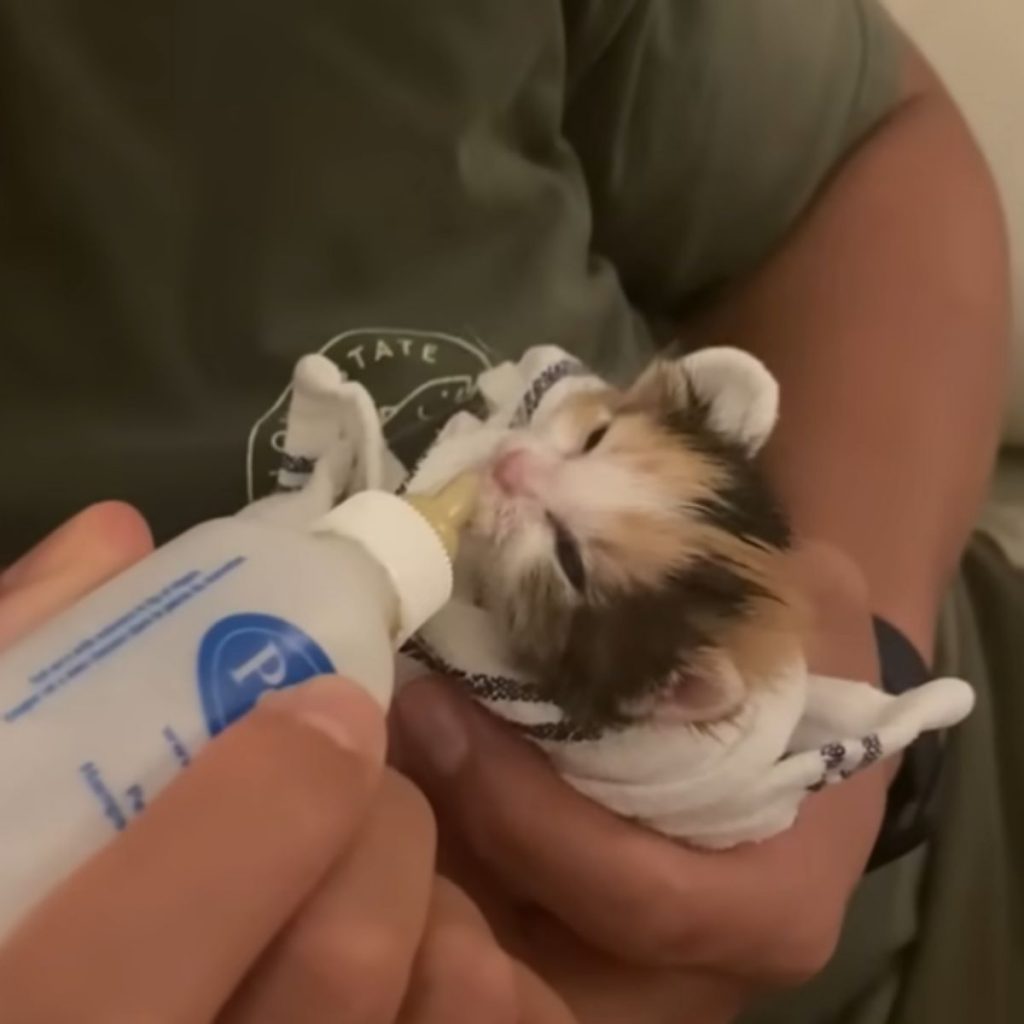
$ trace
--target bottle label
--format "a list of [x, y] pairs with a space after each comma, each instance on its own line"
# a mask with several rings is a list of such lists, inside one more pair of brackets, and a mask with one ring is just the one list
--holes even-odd
[[334, 673], [335, 669], [329, 657], [314, 640], [293, 624], [275, 616], [256, 613], [240, 613], [223, 618], [210, 627], [200, 643], [197, 668], [201, 701], [210, 735], [215, 736], [249, 710], [264, 693], [288, 687], [318, 675]]

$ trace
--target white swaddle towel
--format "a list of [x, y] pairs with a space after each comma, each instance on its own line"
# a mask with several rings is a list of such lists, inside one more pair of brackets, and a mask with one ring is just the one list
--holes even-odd
[[[399, 664], [399, 684], [427, 668], [461, 679], [478, 701], [541, 747], [567, 782], [608, 809], [700, 847], [722, 848], [775, 835], [791, 826], [806, 795], [904, 749], [922, 732], [954, 726], [970, 713], [975, 696], [963, 680], [944, 678], [895, 697], [866, 685], [809, 674], [803, 662], [793, 664], [786, 676], [758, 689], [735, 717], [709, 728], [658, 721], [584, 734], [511, 665], [492, 618], [458, 594], [411, 642]], [[286, 434], [285, 483], [295, 489], [257, 502], [249, 512], [301, 525], [321, 514], [340, 497], [369, 485], [427, 493], [488, 458], [509, 431], [546, 415], [572, 392], [604, 385], [559, 348], [543, 347], [529, 350], [518, 364], [507, 363], [482, 374], [478, 387], [487, 411], [483, 419], [462, 412], [451, 419], [408, 480], [386, 447], [372, 404], [360, 386], [343, 380], [336, 367], [322, 356], [305, 357], [297, 370]], [[774, 421], [776, 397], [767, 372], [748, 373], [750, 357], [736, 353], [738, 374], [745, 381], [741, 409], [733, 403], [732, 426], [767, 433]], [[693, 372], [717, 372], [729, 362], [720, 352], [715, 362], [691, 355]], [[769, 394], [751, 395], [751, 382], [767, 382]]]

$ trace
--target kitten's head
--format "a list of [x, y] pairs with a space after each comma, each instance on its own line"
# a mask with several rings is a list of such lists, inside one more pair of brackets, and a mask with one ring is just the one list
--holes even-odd
[[647, 713], [702, 723], [726, 717], [744, 702], [749, 687], [774, 676], [793, 657], [798, 641], [790, 601], [780, 580], [779, 561], [790, 540], [787, 523], [752, 463], [775, 421], [777, 402], [776, 382], [756, 359], [734, 349], [716, 348], [651, 366], [627, 392], [610, 390], [577, 394], [506, 441], [489, 466], [470, 538], [479, 566], [476, 596], [506, 629], [513, 656], [576, 722], [601, 727]]

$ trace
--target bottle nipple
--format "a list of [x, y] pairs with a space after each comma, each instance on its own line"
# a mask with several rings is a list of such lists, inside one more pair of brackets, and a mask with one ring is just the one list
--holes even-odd
[[475, 510], [479, 492], [479, 478], [474, 472], [465, 472], [451, 481], [436, 494], [404, 495], [404, 500], [424, 517], [437, 534], [450, 558], [454, 561], [458, 548], [460, 531], [469, 521]]

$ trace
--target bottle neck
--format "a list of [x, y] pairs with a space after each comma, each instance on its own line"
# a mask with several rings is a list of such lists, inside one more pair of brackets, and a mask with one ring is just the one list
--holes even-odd
[[397, 601], [398, 623], [395, 640], [399, 646], [446, 604], [452, 594], [453, 580], [452, 564], [442, 539], [423, 515], [403, 499], [388, 492], [364, 491], [351, 497], [332, 510], [312, 527], [315, 534], [326, 533], [350, 539], [360, 545], [371, 558], [375, 560], [390, 580]]
[[[390, 573], [364, 544], [354, 537], [320, 534], [317, 538], [320, 542], [344, 548], [346, 559], [358, 559], [360, 566], [358, 574], [364, 585], [371, 580], [372, 593], [365, 594], [365, 600], [376, 604], [381, 610], [393, 648], [397, 650], [405, 641], [402, 631], [401, 601]], [[344, 610], [339, 609], [339, 614], [344, 614]]]

